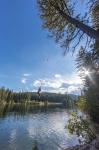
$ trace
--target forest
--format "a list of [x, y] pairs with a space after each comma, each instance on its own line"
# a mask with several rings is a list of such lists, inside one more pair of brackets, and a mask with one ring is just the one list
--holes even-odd
[[78, 96], [71, 94], [72, 95], [66, 94], [62, 94], [50, 93], [44, 92], [40, 94], [40, 98], [37, 92], [14, 92], [8, 89], [5, 89], [4, 87], [0, 89], [0, 101], [1, 105], [4, 103], [24, 103], [28, 102], [26, 103], [33, 102], [34, 104], [38, 104], [36, 103], [40, 104], [40, 102], [44, 102], [45, 104], [50, 103], [62, 104], [63, 106], [68, 107], [77, 101], [78, 97]]

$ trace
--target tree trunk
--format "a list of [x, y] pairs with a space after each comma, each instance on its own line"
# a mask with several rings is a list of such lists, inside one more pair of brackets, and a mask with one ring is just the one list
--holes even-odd
[[[57, 10], [60, 14], [61, 15], [65, 18], [66, 18], [66, 20], [78, 28], [85, 33], [90, 37], [98, 41], [99, 43], [99, 32], [89, 26], [78, 20], [74, 18], [73, 18], [65, 13], [61, 10], [60, 11], [59, 7], [56, 7]], [[55, 7], [55, 6], [54, 5], [54, 7]]]

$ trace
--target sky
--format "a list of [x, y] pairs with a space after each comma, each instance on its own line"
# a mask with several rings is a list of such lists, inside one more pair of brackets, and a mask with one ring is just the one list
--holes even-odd
[[15, 91], [37, 91], [40, 85], [43, 91], [61, 93], [69, 92], [70, 93], [78, 93], [80, 87], [82, 82], [75, 70], [76, 69], [75, 62], [75, 57], [70, 54], [63, 56], [63, 49], [59, 45], [55, 43], [54, 39], [48, 37], [48, 31], [42, 28], [42, 21], [40, 20], [38, 7], [37, 6], [36, 0], [0, 0], [0, 87], [4, 86], [6, 88], [12, 89]]

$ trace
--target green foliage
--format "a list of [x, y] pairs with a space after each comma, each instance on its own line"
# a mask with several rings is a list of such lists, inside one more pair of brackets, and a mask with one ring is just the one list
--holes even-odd
[[[87, 52], [82, 48], [79, 53], [77, 57], [77, 68], [79, 69], [81, 78], [83, 79], [84, 83], [84, 89], [83, 89], [87, 104], [88, 107], [86, 109], [86, 105], [85, 108], [86, 110], [94, 121], [99, 122], [99, 53], [96, 48], [96, 47], [97, 41], [95, 45], [92, 45], [92, 51], [88, 52]], [[89, 74], [87, 75], [85, 74], [85, 70], [88, 70]]]
[[11, 90], [7, 89], [6, 90], [3, 86], [0, 90], [0, 102], [4, 102], [4, 101], [8, 102], [12, 100], [13, 100], [13, 93], [12, 95], [13, 92]]
[[[66, 46], [66, 44], [70, 45], [68, 44], [72, 41], [71, 40], [75, 34], [76, 30], [75, 26], [69, 23], [60, 13], [57, 9], [58, 8], [64, 12], [69, 15], [69, 14], [73, 14], [73, 8], [72, 8], [73, 6], [69, 4], [69, 0], [63, 1], [65, 0], [49, 0], [51, 1], [47, 0], [38, 0], [40, 10], [41, 14], [41, 18], [43, 21], [43, 27], [49, 29], [50, 33], [51, 31], [51, 36], [53, 36], [54, 37], [56, 42], [58, 42], [62, 43], [62, 46]], [[67, 31], [68, 34], [64, 33]], [[68, 46], [67, 47], [68, 49]]]
[[88, 122], [80, 116], [80, 117], [76, 115], [78, 114], [73, 113], [71, 118], [68, 122], [68, 126], [67, 126], [69, 130], [70, 133], [72, 134], [76, 134], [78, 136], [79, 142], [80, 144], [92, 142], [91, 141], [96, 138], [95, 134], [94, 133], [90, 127]]
[[83, 111], [87, 111], [86, 110], [88, 111], [88, 107], [87, 100], [85, 96], [80, 96], [76, 103], [76, 104], [78, 107], [79, 108]]
[[98, 31], [99, 27], [99, 1], [97, 0], [97, 1], [94, 5], [92, 13], [93, 21], [94, 26]]

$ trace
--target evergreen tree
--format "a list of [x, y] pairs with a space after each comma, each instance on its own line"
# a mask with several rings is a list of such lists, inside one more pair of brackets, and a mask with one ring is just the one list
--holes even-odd
[[[86, 45], [84, 46], [88, 46], [91, 40], [93, 39], [98, 41], [99, 43], [99, 31], [95, 28], [93, 27], [92, 19], [94, 15], [94, 20], [93, 22], [96, 22], [99, 18], [99, 16], [96, 14], [99, 14], [99, 2], [96, 0], [87, 0], [87, 14], [85, 11], [85, 13], [83, 12], [84, 15], [81, 14], [81, 12], [77, 13], [77, 9], [75, 3], [74, 5], [73, 0], [38, 0], [38, 2], [40, 10], [40, 14], [41, 18], [43, 21], [43, 27], [48, 29], [53, 37], [55, 38], [56, 42], [62, 43], [61, 44], [61, 46], [66, 48], [66, 52], [70, 50], [71, 50], [70, 44], [72, 43], [73, 52], [78, 44], [79, 46], [79, 44], [83, 38], [86, 40]], [[91, 23], [88, 21], [91, 20]], [[92, 13], [93, 11], [93, 15]]]

